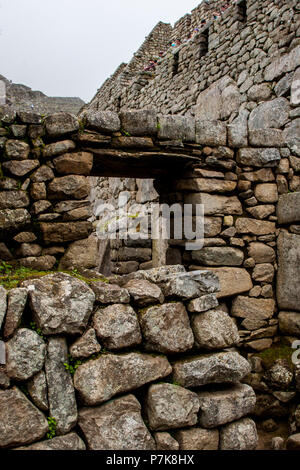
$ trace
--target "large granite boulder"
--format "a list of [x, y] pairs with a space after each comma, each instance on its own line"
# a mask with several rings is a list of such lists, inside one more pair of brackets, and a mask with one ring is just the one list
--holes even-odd
[[238, 343], [240, 338], [236, 324], [232, 318], [225, 312], [215, 309], [217, 310], [212, 310], [192, 316], [192, 328], [194, 333], [196, 346], [201, 349], [216, 350], [230, 347]]
[[17, 387], [7, 390], [0, 390], [0, 448], [29, 444], [43, 438], [48, 430], [48, 423], [43, 413], [34, 406]]
[[225, 267], [221, 267], [219, 268], [210, 268], [210, 271], [215, 274], [218, 278], [220, 282], [220, 291], [216, 293], [217, 299], [229, 297], [242, 293], [247, 292], [252, 289], [253, 285], [250, 274], [248, 273], [246, 269], [241, 268]]
[[140, 322], [147, 349], [164, 353], [175, 353], [184, 352], [192, 348], [194, 343], [194, 338], [192, 330], [190, 326], [189, 317], [183, 304], [179, 302], [174, 303], [168, 303], [158, 306], [150, 307], [140, 314]]
[[205, 429], [196, 427], [191, 429], [176, 431], [175, 435], [180, 447], [180, 450], [195, 450], [193, 451], [208, 450], [213, 451], [219, 450], [219, 430]]
[[19, 325], [22, 317], [27, 300], [28, 295], [26, 288], [16, 288], [10, 290], [8, 294], [8, 300], [7, 311], [4, 329], [4, 336], [7, 338], [13, 335], [16, 329]]
[[150, 428], [153, 430], [165, 430], [184, 427], [192, 426], [197, 423], [197, 414], [199, 410], [199, 403], [197, 394], [177, 385], [165, 383], [166, 384], [157, 384], [150, 386], [147, 394], [146, 403], [146, 410]]
[[278, 262], [277, 287], [277, 300], [280, 309], [285, 310], [300, 311], [300, 292], [299, 288], [300, 274], [300, 266], [299, 262], [300, 256], [300, 236], [298, 235], [282, 232], [279, 236], [277, 244], [278, 248]]
[[237, 383], [250, 373], [251, 369], [249, 362], [238, 353], [236, 352], [219, 352], [221, 353], [205, 354], [188, 359], [185, 359], [174, 363], [173, 368], [173, 377], [176, 382], [185, 387], [197, 387], [210, 384], [231, 383]]
[[249, 418], [245, 418], [240, 420], [226, 425], [221, 428], [220, 435], [220, 450], [256, 450], [258, 443], [258, 436], [255, 422]]
[[265, 102], [256, 107], [250, 114], [248, 123], [249, 127], [249, 132], [257, 129], [264, 129], [275, 128], [279, 129], [287, 123], [289, 119], [290, 106], [288, 100], [285, 98], [278, 98], [273, 100]]
[[236, 317], [241, 318], [256, 320], [264, 320], [272, 318], [274, 314], [275, 310], [275, 301], [272, 299], [257, 299], [243, 296], [239, 296], [234, 299], [232, 306], [231, 314]]
[[155, 450], [155, 442], [143, 421], [141, 415], [141, 405], [133, 395], [128, 395], [117, 399], [98, 407], [90, 408], [82, 408], [79, 412], [79, 425], [84, 435], [88, 445], [88, 450], [115, 450], [119, 451], [124, 450], [130, 450], [134, 451], [141, 450]]
[[79, 130], [79, 123], [78, 118], [74, 115], [69, 113], [62, 112], [53, 114], [45, 118], [45, 126], [47, 134], [52, 137], [56, 137], [68, 134], [75, 132]]
[[48, 398], [48, 394], [46, 378], [45, 372], [42, 370], [31, 378], [27, 383], [27, 389], [34, 404], [40, 409], [44, 411], [48, 411], [49, 407]]
[[0, 209], [14, 209], [28, 207], [30, 203], [29, 198], [26, 192], [21, 190], [18, 190], [14, 191], [6, 191], [0, 192]]
[[279, 323], [279, 328], [280, 330], [283, 335], [300, 336], [300, 312], [280, 312], [279, 317], [278, 315]]
[[28, 280], [23, 282], [22, 286], [26, 287], [29, 293], [29, 298], [34, 320], [43, 333], [47, 335], [64, 333], [69, 334], [76, 334], [84, 331], [92, 311], [95, 298], [93, 291], [83, 282], [73, 277], [63, 273], [58, 273], [46, 276], [39, 279]]
[[100, 353], [101, 347], [97, 340], [96, 335], [94, 328], [89, 328], [84, 334], [71, 345], [69, 350], [73, 358], [87, 358], [94, 354]]
[[71, 270], [75, 268], [87, 269], [91, 269], [97, 267], [98, 259], [99, 245], [99, 241], [94, 233], [87, 238], [82, 240], [76, 241], [70, 244], [67, 249], [65, 253], [61, 259], [59, 265], [59, 270]]
[[98, 359], [89, 361], [79, 366], [75, 373], [74, 380], [74, 386], [79, 393], [84, 403], [88, 405], [96, 405], [105, 402], [115, 395], [133, 390], [140, 387], [145, 384], [167, 376], [173, 371], [167, 359], [162, 356], [156, 356], [137, 353], [127, 353], [129, 354], [117, 355], [108, 354], [102, 356]]
[[90, 187], [87, 179], [85, 176], [75, 175], [62, 176], [64, 177], [55, 178], [49, 183], [48, 188], [48, 193], [49, 199], [66, 199], [70, 198], [79, 199], [83, 199], [88, 196], [90, 191]]
[[228, 247], [205, 247], [200, 250], [192, 251], [192, 259], [202, 265], [207, 266], [242, 266], [244, 259], [244, 255], [242, 251], [236, 248]]
[[164, 299], [163, 293], [159, 287], [152, 283], [148, 281], [144, 280], [130, 280], [125, 286], [131, 296], [136, 304], [141, 307], [144, 307], [150, 304], [159, 303], [163, 303]]
[[0, 331], [1, 329], [4, 318], [6, 314], [7, 306], [7, 291], [1, 285], [0, 288]]
[[30, 152], [30, 147], [28, 143], [17, 140], [11, 139], [10, 139], [6, 141], [5, 146], [5, 156], [7, 159], [14, 160], [27, 160]]
[[239, 419], [251, 413], [254, 409], [256, 401], [255, 391], [249, 385], [243, 384], [237, 384], [232, 387], [216, 391], [206, 391], [198, 393], [200, 404], [199, 424], [205, 428], [214, 428], [219, 426]]
[[14, 450], [49, 451], [79, 451], [86, 450], [86, 446], [83, 440], [74, 432], [62, 436], [58, 436], [51, 439], [43, 441], [24, 447], [19, 447]]

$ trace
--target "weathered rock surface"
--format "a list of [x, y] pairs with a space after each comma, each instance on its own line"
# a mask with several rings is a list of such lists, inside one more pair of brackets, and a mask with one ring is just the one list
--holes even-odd
[[263, 320], [268, 319], [272, 317], [275, 311], [275, 301], [272, 299], [258, 299], [241, 296], [234, 299], [232, 306], [231, 314], [236, 317], [257, 320]]
[[78, 131], [79, 127], [79, 123], [77, 117], [73, 114], [61, 112], [62, 113], [58, 113], [45, 117], [45, 127], [48, 134], [52, 137], [62, 136], [63, 135]]
[[244, 255], [242, 251], [236, 248], [228, 247], [207, 247], [200, 250], [192, 252], [192, 259], [206, 266], [241, 266], [244, 260]]
[[200, 285], [190, 276], [182, 275], [178, 274], [180, 275], [173, 276], [165, 283], [161, 285], [164, 294], [166, 298], [172, 298], [185, 299], [183, 300], [195, 298], [201, 294]]
[[14, 450], [28, 450], [49, 451], [59, 451], [57, 450], [65, 451], [70, 450], [75, 451], [86, 450], [86, 447], [84, 441], [75, 433], [73, 432], [66, 435], [54, 437], [53, 439], [43, 441], [24, 447], [20, 447]]
[[119, 303], [119, 304], [123, 303], [125, 304], [129, 303], [130, 299], [129, 293], [127, 289], [121, 288], [117, 285], [112, 284], [108, 284], [101, 282], [91, 282], [90, 286], [94, 292], [96, 297], [96, 301], [102, 304]]
[[199, 428], [192, 428], [194, 429], [183, 430], [177, 431], [175, 435], [180, 447], [180, 450], [219, 450], [219, 431]]
[[93, 162], [93, 154], [88, 152], [77, 152], [75, 153], [65, 154], [54, 159], [53, 162], [56, 170], [59, 174], [63, 174], [67, 175], [71, 174], [78, 175], [83, 175], [88, 176], [92, 170]]
[[100, 353], [101, 347], [97, 340], [96, 335], [94, 328], [90, 328], [77, 340], [70, 346], [70, 353], [73, 358], [87, 358], [94, 354]]
[[238, 151], [237, 158], [237, 163], [247, 166], [262, 167], [273, 167], [277, 165], [281, 159], [280, 153], [277, 148], [243, 148]]
[[39, 161], [37, 160], [24, 160], [20, 161], [12, 160], [11, 161], [5, 162], [1, 165], [13, 176], [18, 177], [23, 177], [29, 174], [30, 173], [39, 166]]
[[66, 140], [64, 141], [56, 142], [45, 146], [43, 149], [42, 154], [43, 152], [43, 157], [47, 158], [60, 155], [75, 149], [75, 143], [71, 140]]
[[98, 337], [105, 347], [112, 350], [125, 348], [138, 345], [142, 342], [142, 338], [137, 315], [131, 306], [122, 304], [115, 304], [102, 309], [98, 309], [93, 318], [93, 325], [96, 331]]
[[266, 235], [273, 233], [275, 233], [275, 223], [272, 222], [245, 218], [239, 218], [236, 222], [236, 228], [239, 234], [246, 234], [248, 233], [259, 236]]
[[46, 245], [56, 243], [62, 243], [80, 240], [81, 239], [86, 239], [89, 235], [92, 227], [90, 222], [84, 221], [79, 222], [57, 223], [41, 223], [40, 225], [41, 233], [42, 231], [43, 240]]
[[18, 190], [16, 191], [6, 191], [0, 192], [0, 209], [12, 209], [28, 207], [30, 202], [27, 193], [24, 191]]
[[285, 335], [289, 335], [300, 336], [300, 312], [280, 312], [279, 317], [279, 326], [281, 333]]
[[44, 371], [40, 371], [39, 373], [35, 375], [28, 381], [27, 385], [27, 389], [30, 395], [32, 400], [37, 407], [42, 410], [46, 412], [49, 408], [48, 397], [47, 389], [46, 376]]
[[51, 416], [55, 418], [57, 423], [56, 432], [59, 435], [68, 433], [75, 425], [77, 421], [77, 408], [72, 378], [70, 374], [66, 369], [64, 364], [68, 364], [68, 350], [66, 340], [63, 338], [55, 337], [57, 338], [50, 338], [48, 342], [47, 354], [45, 366], [48, 389], [49, 411]]
[[40, 336], [35, 332], [25, 328], [20, 328], [15, 334], [6, 344], [6, 367], [8, 376], [12, 379], [19, 381], [24, 381], [30, 378], [42, 369], [45, 361], [46, 345]]
[[48, 424], [44, 415], [21, 393], [17, 387], [4, 391], [0, 389], [0, 447], [2, 448], [28, 444], [43, 438], [48, 430]]
[[300, 155], [300, 140], [299, 136], [300, 132], [300, 119], [296, 119], [291, 122], [291, 123], [287, 125], [283, 134], [283, 136], [287, 145], [293, 154], [299, 157]]
[[258, 129], [270, 128], [274, 128], [279, 129], [287, 123], [289, 119], [289, 114], [290, 108], [288, 100], [285, 98], [279, 98], [263, 103], [256, 107], [250, 114], [248, 123], [250, 131]]
[[8, 298], [6, 318], [4, 328], [4, 336], [7, 338], [13, 335], [14, 332], [19, 325], [26, 304], [27, 298], [27, 290], [23, 288], [17, 288], [15, 289], [11, 289], [8, 294]]
[[174, 429], [182, 427], [192, 426], [197, 423], [197, 414], [199, 410], [199, 402], [196, 393], [190, 391], [178, 386], [165, 383], [167, 384], [157, 384], [150, 386], [147, 394], [146, 403], [146, 410], [149, 422], [149, 425], [152, 430], [163, 430]]
[[205, 193], [197, 193], [193, 194], [187, 194], [184, 199], [186, 204], [204, 204], [204, 214], [209, 216], [210, 215], [242, 215], [243, 212], [241, 204], [238, 198], [235, 196], [228, 197], [226, 196], [213, 195]]
[[0, 288], [0, 331], [1, 329], [4, 318], [6, 314], [7, 306], [7, 291], [1, 285]]
[[124, 130], [133, 136], [156, 135], [157, 133], [157, 114], [155, 110], [127, 110], [121, 112], [120, 115], [122, 127]]
[[83, 333], [92, 312], [95, 296], [92, 290], [83, 282], [75, 278], [63, 273], [58, 273], [46, 276], [42, 278], [23, 282], [23, 286], [27, 288], [34, 319], [43, 333], [48, 335], [61, 333], [72, 334]]
[[13, 140], [7, 140], [5, 144], [5, 155], [7, 159], [16, 160], [25, 160], [28, 158], [30, 150], [30, 146], [25, 142], [19, 141], [20, 140], [15, 140], [11, 139]]
[[223, 352], [219, 353], [197, 356], [191, 359], [183, 360], [175, 363], [173, 367], [173, 377], [176, 382], [185, 387], [197, 387], [209, 384], [218, 383], [235, 383], [241, 381], [248, 373], [249, 375], [251, 369], [248, 361], [241, 356], [236, 352]]
[[74, 378], [74, 384], [76, 389], [80, 394], [85, 404], [90, 405], [96, 405], [108, 400], [116, 394], [133, 390], [145, 384], [167, 376], [173, 371], [168, 361], [165, 357], [134, 353], [119, 355], [103, 355], [99, 359], [87, 362], [77, 368]]
[[144, 307], [150, 304], [157, 303], [163, 303], [164, 299], [164, 296], [160, 288], [154, 284], [148, 281], [144, 280], [130, 280], [125, 286], [131, 296], [136, 304], [141, 307]]
[[140, 323], [145, 341], [146, 347], [148, 350], [157, 351], [164, 353], [175, 353], [184, 352], [192, 348], [194, 342], [194, 338], [187, 313], [183, 304], [179, 302], [174, 303], [168, 303], [161, 306], [156, 306], [148, 308], [146, 311], [141, 313]]
[[300, 433], [296, 434], [290, 435], [286, 443], [286, 449], [289, 450], [300, 450]]
[[20, 229], [30, 223], [31, 219], [29, 212], [25, 209], [20, 208], [22, 209], [8, 210], [10, 209], [0, 211], [0, 225], [3, 230], [18, 229]]
[[237, 384], [230, 388], [222, 389], [224, 390], [199, 392], [198, 396], [200, 404], [199, 424], [205, 428], [214, 428], [227, 423], [237, 420], [253, 411], [256, 403], [256, 397], [252, 388], [245, 384]]
[[64, 270], [71, 270], [75, 268], [83, 268], [87, 269], [96, 268], [98, 260], [99, 242], [96, 236], [93, 234], [86, 239], [76, 241], [69, 245], [64, 255], [60, 261], [59, 265], [59, 269]]
[[300, 192], [291, 193], [285, 194], [280, 195], [279, 200], [277, 207], [277, 212], [278, 220], [279, 224], [285, 224], [297, 222], [300, 222]]
[[132, 395], [127, 395], [98, 407], [92, 408], [82, 408], [79, 412], [79, 425], [87, 441], [88, 449], [93, 450], [155, 450], [155, 442], [143, 421], [141, 415], [141, 407], [136, 398]]
[[78, 199], [82, 199], [86, 198], [89, 194], [90, 189], [88, 181], [85, 176], [75, 175], [70, 175], [62, 177], [55, 178], [49, 183], [48, 188], [48, 195], [49, 199], [66, 199], [71, 198]]
[[201, 313], [197, 315], [193, 315], [191, 323], [195, 338], [196, 346], [201, 349], [216, 350], [230, 347], [238, 343], [240, 339], [237, 326], [231, 317], [227, 313], [220, 310], [211, 310], [204, 313]]
[[235, 295], [249, 291], [253, 286], [251, 278], [249, 274], [246, 269], [239, 268], [225, 267], [219, 268], [210, 268], [210, 271], [215, 274], [219, 278], [220, 284], [220, 291], [216, 293], [217, 300], [218, 299]]
[[220, 435], [220, 450], [256, 450], [258, 443], [258, 438], [256, 426], [255, 422], [251, 419], [245, 418], [236, 422], [228, 424], [221, 428]]
[[300, 236], [282, 232], [279, 236], [277, 241], [278, 253], [278, 264], [279, 264], [277, 276], [277, 300], [280, 309], [285, 310], [300, 311], [300, 297], [299, 282], [300, 270], [299, 266], [300, 252]]
[[114, 112], [108, 111], [94, 111], [92, 112], [88, 112], [84, 113], [84, 117], [87, 127], [95, 130], [101, 132], [116, 132], [120, 130], [121, 123], [118, 114]]
[[267, 245], [262, 243], [258, 243], [254, 242], [249, 245], [248, 250], [248, 254], [249, 258], [253, 258], [254, 259], [256, 263], [260, 264], [261, 263], [272, 263], [275, 261], [276, 257], [275, 252], [273, 248]]

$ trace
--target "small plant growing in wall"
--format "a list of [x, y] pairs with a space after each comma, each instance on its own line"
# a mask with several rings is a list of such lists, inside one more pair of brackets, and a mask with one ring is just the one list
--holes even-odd
[[48, 424], [49, 430], [46, 436], [48, 440], [52, 439], [56, 436], [56, 432], [57, 424], [56, 419], [53, 417], [48, 417], [47, 420], [48, 420]]
[[73, 376], [75, 373], [77, 369], [82, 363], [82, 362], [83, 361], [74, 359], [71, 355], [68, 355], [68, 358], [69, 362], [64, 363], [65, 369]]

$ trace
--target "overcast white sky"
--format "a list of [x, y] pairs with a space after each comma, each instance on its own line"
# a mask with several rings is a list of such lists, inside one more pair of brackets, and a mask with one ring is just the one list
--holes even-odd
[[105, 79], [112, 74], [121, 62], [128, 62], [145, 38], [159, 21], [174, 23], [178, 19], [198, 5], [202, 0], [0, 0], [0, 74], [16, 83], [22, 83], [36, 90], [40, 90], [50, 96], [78, 96], [87, 101], [91, 99]]

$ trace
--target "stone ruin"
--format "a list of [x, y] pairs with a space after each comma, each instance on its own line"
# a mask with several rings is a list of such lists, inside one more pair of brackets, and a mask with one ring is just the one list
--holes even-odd
[[[293, 353], [300, 336], [300, 41], [299, 2], [241, 1], [177, 49], [167, 52], [153, 75], [142, 84], [135, 57], [130, 69], [123, 64], [77, 117], [65, 112], [44, 117], [28, 112], [2, 111], [0, 134], [1, 158], [0, 199], [0, 260], [43, 272], [11, 289], [1, 287], [0, 296], [0, 448], [126, 450], [209, 450], [300, 449], [300, 364]], [[114, 203], [122, 192], [133, 202], [204, 205], [204, 248], [187, 250], [190, 239], [148, 240], [99, 240], [94, 232], [98, 226], [97, 201]], [[203, 3], [193, 14], [157, 36], [160, 50], [165, 36], [177, 35], [204, 16]]]

